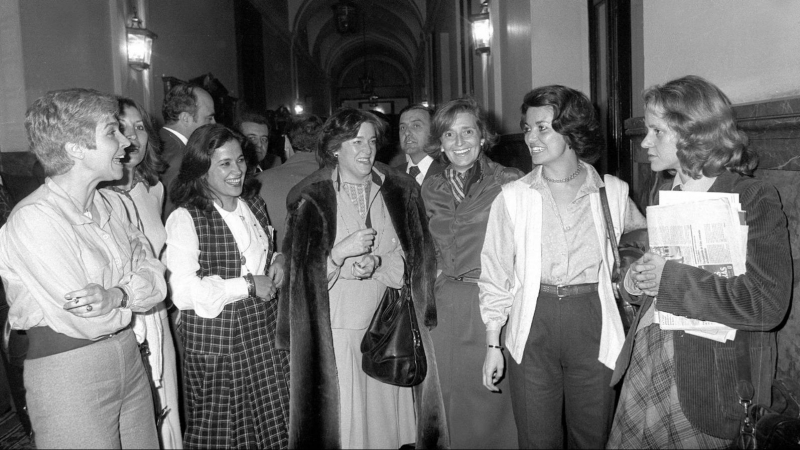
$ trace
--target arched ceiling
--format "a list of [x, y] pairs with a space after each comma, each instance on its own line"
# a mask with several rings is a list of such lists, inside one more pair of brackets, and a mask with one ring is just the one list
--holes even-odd
[[403, 79], [411, 82], [414, 66], [417, 62], [425, 20], [426, 0], [351, 0], [358, 10], [357, 32], [343, 36], [336, 31], [333, 7], [339, 0], [289, 0], [289, 11], [292, 37], [295, 46], [302, 46], [337, 85], [350, 73], [357, 73], [366, 61], [383, 61], [400, 71]]

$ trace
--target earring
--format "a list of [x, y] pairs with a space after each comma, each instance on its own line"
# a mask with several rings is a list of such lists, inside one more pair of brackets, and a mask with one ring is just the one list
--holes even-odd
[[339, 154], [338, 152], [334, 152], [333, 155], [335, 158], [338, 158]]

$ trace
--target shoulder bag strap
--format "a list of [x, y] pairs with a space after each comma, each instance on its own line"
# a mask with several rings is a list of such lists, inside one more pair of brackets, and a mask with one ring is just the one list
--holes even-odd
[[620, 258], [617, 240], [614, 232], [613, 223], [608, 202], [605, 186], [599, 188], [599, 192], [604, 216], [606, 224], [606, 230], [607, 236], [611, 244], [614, 256], [614, 259], [612, 271], [612, 282], [618, 282], [620, 277], [619, 269], [620, 270], [619, 264]]
[[754, 388], [752, 384], [750, 354], [749, 356], [750, 338], [750, 333], [739, 330], [734, 341], [735, 345], [737, 378], [736, 387], [736, 392], [739, 398], [739, 402], [743, 409], [743, 417], [741, 421], [739, 433], [735, 439], [732, 448], [743, 449], [756, 449], [756, 444], [755, 429], [756, 423], [756, 419], [752, 413], [752, 401], [754, 397]]

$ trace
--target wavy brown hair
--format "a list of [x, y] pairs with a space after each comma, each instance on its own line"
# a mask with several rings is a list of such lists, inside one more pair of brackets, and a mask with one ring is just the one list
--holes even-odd
[[643, 96], [646, 109], [665, 120], [678, 137], [676, 145], [678, 159], [684, 171], [694, 179], [700, 178], [701, 174], [707, 177], [716, 177], [726, 170], [751, 177], [758, 164], [758, 155], [747, 147], [748, 139], [746, 134], [738, 129], [730, 100], [716, 85], [698, 76], [690, 75], [645, 89]]

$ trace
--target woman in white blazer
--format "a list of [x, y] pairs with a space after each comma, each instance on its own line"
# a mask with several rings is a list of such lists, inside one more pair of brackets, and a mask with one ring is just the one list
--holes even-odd
[[499, 331], [505, 326], [505, 346], [511, 355], [508, 366], [513, 407], [521, 448], [564, 448], [562, 420], [565, 415], [570, 447], [601, 448], [605, 446], [613, 414], [614, 392], [609, 384], [616, 359], [624, 342], [623, 328], [616, 306], [611, 284], [612, 248], [608, 242], [599, 188], [605, 187], [617, 239], [625, 231], [646, 227], [644, 219], [628, 196], [628, 185], [612, 176], [601, 177], [591, 165], [603, 150], [603, 140], [593, 106], [588, 98], [579, 91], [556, 85], [537, 88], [526, 95], [522, 107], [522, 125], [535, 168], [527, 176], [505, 186], [492, 205], [481, 260], [483, 271], [479, 282], [481, 313], [487, 328], [487, 352], [483, 369], [483, 383], [489, 390], [496, 390], [506, 371]]

